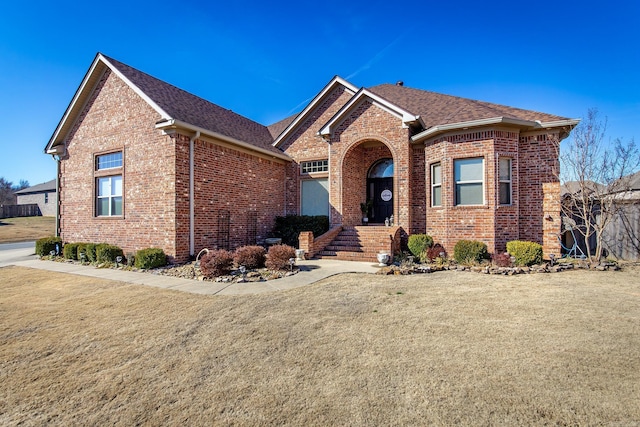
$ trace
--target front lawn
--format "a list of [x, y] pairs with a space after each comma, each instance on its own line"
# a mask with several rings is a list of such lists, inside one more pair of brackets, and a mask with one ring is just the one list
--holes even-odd
[[52, 236], [55, 234], [55, 217], [39, 216], [31, 217], [7, 218], [0, 219], [0, 243], [9, 243], [36, 240], [43, 237]]
[[0, 424], [5, 425], [263, 425], [575, 425], [635, 425], [640, 419], [640, 267], [631, 267], [622, 272], [571, 272], [514, 276], [493, 276], [467, 272], [440, 272], [428, 275], [396, 276], [342, 274], [303, 288], [260, 295], [224, 297], [205, 296], [17, 267], [0, 268]]

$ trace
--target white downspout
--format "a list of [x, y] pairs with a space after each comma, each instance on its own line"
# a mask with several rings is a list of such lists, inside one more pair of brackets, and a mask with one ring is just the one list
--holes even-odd
[[190, 138], [189, 145], [189, 216], [189, 249], [191, 258], [195, 255], [195, 223], [194, 190], [194, 142], [200, 135], [200, 131], [198, 131]]

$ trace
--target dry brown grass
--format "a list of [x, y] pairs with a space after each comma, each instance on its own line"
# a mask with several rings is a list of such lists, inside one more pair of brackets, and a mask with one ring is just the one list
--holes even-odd
[[55, 234], [55, 217], [38, 216], [34, 217], [8, 218], [0, 219], [0, 243], [9, 243], [36, 240], [43, 237], [51, 236]]
[[623, 272], [581, 272], [506, 277], [454, 272], [398, 277], [355, 274], [335, 276], [320, 283], [290, 291], [251, 296], [211, 297], [14, 267], [0, 268], [0, 425], [140, 425], [453, 425], [638, 425], [640, 421], [640, 270], [636, 267]]

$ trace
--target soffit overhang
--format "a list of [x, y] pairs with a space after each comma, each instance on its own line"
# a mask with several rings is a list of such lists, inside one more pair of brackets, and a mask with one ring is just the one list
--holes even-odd
[[433, 126], [411, 137], [412, 143], [420, 143], [445, 133], [497, 125], [516, 128], [523, 132], [529, 132], [547, 130], [559, 128], [569, 130], [573, 129], [580, 121], [580, 119], [573, 119], [559, 120], [546, 122], [525, 120], [509, 117], [495, 117], [490, 118], [468, 121]]
[[166, 134], [170, 134], [173, 132], [178, 132], [187, 135], [191, 135], [197, 132], [203, 137], [208, 137], [214, 140], [218, 140], [241, 148], [269, 158], [280, 159], [291, 163], [292, 158], [284, 153], [279, 153], [261, 148], [255, 145], [206, 129], [175, 119], [167, 119], [156, 123], [155, 128], [161, 130]]

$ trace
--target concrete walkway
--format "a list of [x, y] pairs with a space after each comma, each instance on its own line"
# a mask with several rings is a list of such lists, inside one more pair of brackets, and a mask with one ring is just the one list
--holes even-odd
[[149, 273], [125, 271], [112, 269], [99, 269], [95, 267], [70, 263], [47, 261], [36, 259], [15, 261], [11, 265], [86, 276], [175, 290], [199, 294], [216, 295], [240, 295], [265, 293], [296, 288], [308, 285], [336, 274], [356, 272], [363, 273], [375, 273], [379, 267], [374, 263], [333, 260], [314, 260], [298, 261], [297, 265], [300, 269], [299, 273], [285, 278], [262, 282], [224, 283], [179, 278]]

